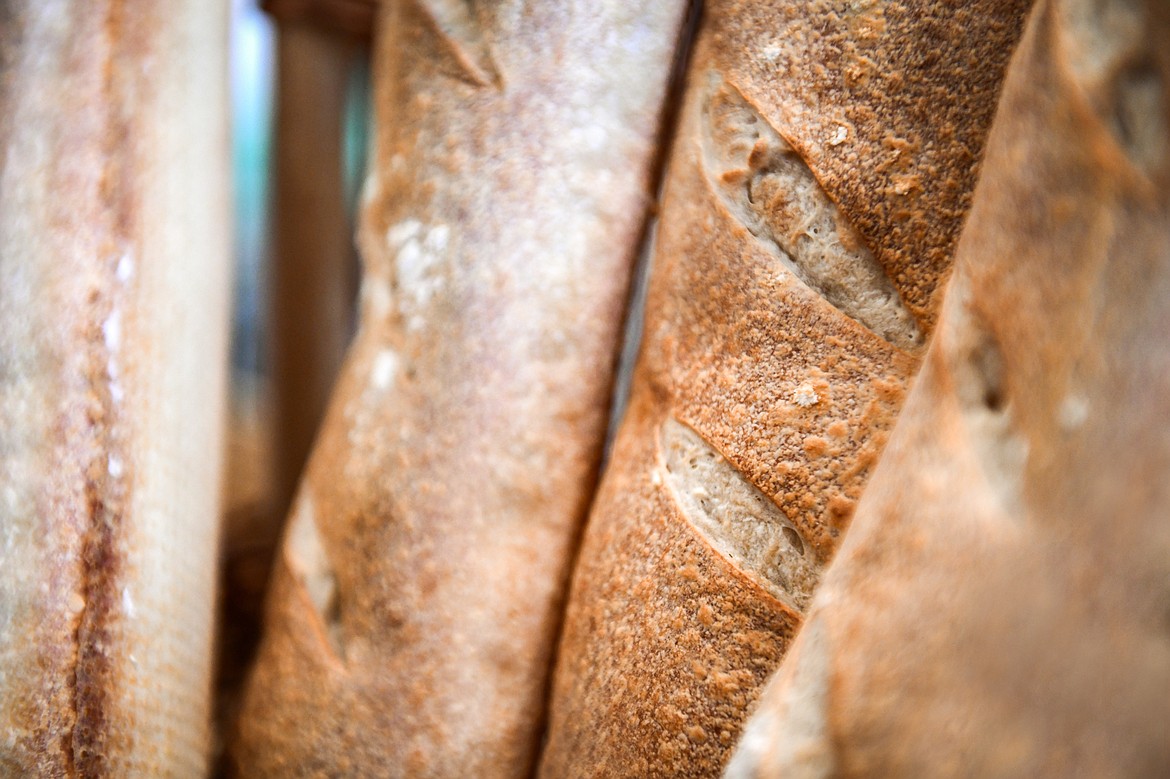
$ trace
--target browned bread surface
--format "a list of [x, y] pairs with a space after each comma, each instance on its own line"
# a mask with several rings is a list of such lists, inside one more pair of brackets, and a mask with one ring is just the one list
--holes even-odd
[[1159, 1], [1047, 0], [1038, 5], [1012, 64], [935, 342], [851, 530], [792, 653], [766, 690], [727, 777], [1166, 776], [1170, 771], [1170, 622], [1170, 433], [1165, 424], [1170, 408], [1170, 138], [1170, 7]]
[[244, 706], [235, 756], [242, 776], [522, 776], [531, 772], [540, 736], [550, 664], [572, 549], [594, 488], [630, 271], [647, 210], [662, 104], [686, 3], [498, 2], [474, 3], [410, 0], [387, 5], [376, 49], [377, 146], [364, 198], [360, 241], [365, 265], [360, 326], [300, 490], [270, 595], [265, 637]]
[[760, 686], [779, 662], [885, 441], [935, 318], [936, 296], [966, 207], [1006, 61], [1022, 24], [1027, 2], [935, 3], [710, 3], [706, 5], [669, 172], [646, 313], [646, 334], [632, 400], [590, 520], [574, 579], [554, 682], [549, 742], [541, 762], [543, 776], [712, 776], [720, 771]]

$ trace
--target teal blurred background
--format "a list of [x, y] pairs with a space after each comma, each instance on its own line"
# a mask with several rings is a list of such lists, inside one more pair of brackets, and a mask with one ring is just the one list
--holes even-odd
[[[259, 9], [255, 0], [232, 0], [230, 89], [231, 93], [233, 185], [235, 222], [234, 240], [235, 274], [232, 360], [234, 372], [264, 375], [264, 330], [270, 219], [269, 209], [271, 148], [273, 135], [275, 31], [272, 19]], [[343, 155], [346, 204], [352, 219], [363, 179], [370, 133], [369, 66], [355, 67], [347, 95]]]

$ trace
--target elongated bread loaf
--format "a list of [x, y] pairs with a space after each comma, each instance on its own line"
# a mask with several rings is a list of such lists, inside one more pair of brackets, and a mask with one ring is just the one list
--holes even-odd
[[712, 776], [721, 770], [757, 691], [786, 649], [890, 429], [935, 318], [937, 296], [967, 204], [1007, 58], [1021, 27], [1027, 1], [863, 3], [716, 2], [706, 6], [671, 164], [646, 313], [646, 335], [632, 399], [589, 524], [574, 581], [554, 684], [549, 742], [542, 761], [542, 776]]
[[[245, 679], [258, 645], [264, 596], [274, 555], [280, 544], [283, 523], [320, 424], [352, 333], [357, 274], [344, 178], [345, 116], [354, 74], [368, 57], [367, 48], [323, 20], [298, 15], [279, 19], [277, 35], [272, 184], [271, 242], [265, 285], [270, 293], [265, 324], [242, 322], [236, 333], [241, 341], [265, 331], [267, 380], [241, 372], [233, 377], [234, 396], [230, 408], [228, 471], [222, 552], [221, 623], [216, 700], [222, 723], [233, 722]], [[302, 4], [268, 3], [279, 10]]]
[[15, 0], [0, 10], [0, 535], [0, 774], [7, 776], [203, 776], [207, 770], [213, 599], [228, 310], [226, 78], [226, 6], [204, 2]]
[[356, 272], [352, 267], [353, 237], [347, 213], [344, 174], [344, 135], [347, 88], [359, 59], [367, 56], [366, 50], [342, 36], [303, 23], [283, 22], [278, 26], [278, 86], [275, 136], [272, 265], [269, 284], [272, 294], [269, 339], [272, 385], [271, 392], [277, 443], [276, 481], [277, 501], [283, 513], [291, 502], [337, 376], [352, 330], [352, 309]]
[[405, 0], [389, 4], [380, 21], [375, 70], [377, 146], [366, 190], [359, 239], [365, 265], [360, 326], [299, 493], [272, 585], [265, 633], [240, 720], [235, 762], [242, 776], [294, 775], [496, 777], [526, 776], [535, 762], [554, 643], [568, 577], [568, 560], [595, 484], [630, 267], [643, 228], [664, 96], [685, 2], [459, 2]]
[[1170, 522], [1170, 350], [1170, 7], [1159, 0], [1047, 0], [1038, 5], [1010, 71], [936, 340], [845, 545], [816, 598], [809, 620], [777, 677], [770, 683], [727, 773], [729, 777], [929, 776], [1122, 777], [1170, 775]]

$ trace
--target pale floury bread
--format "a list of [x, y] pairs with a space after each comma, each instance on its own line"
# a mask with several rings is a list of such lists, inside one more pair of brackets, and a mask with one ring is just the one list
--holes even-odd
[[819, 593], [794, 650], [767, 689], [727, 773], [727, 777], [1149, 777], [1170, 775], [1170, 415], [1170, 8], [1160, 0], [1047, 0], [1037, 6], [1009, 73], [936, 339], [844, 546]]
[[646, 313], [645, 338], [630, 405], [591, 516], [573, 583], [555, 676], [543, 776], [712, 776], [721, 770], [761, 684], [780, 661], [877, 459], [934, 324], [940, 289], [970, 197], [1006, 62], [1022, 27], [1028, 2], [744, 3], [716, 0], [706, 4], [668, 173]]
[[226, 91], [227, 4], [209, 2], [17, 0], [0, 4], [0, 650], [0, 776], [202, 776], [207, 773], [213, 600], [222, 409], [226, 374], [229, 271]]
[[385, 5], [375, 43], [376, 146], [363, 201], [359, 239], [365, 265], [360, 326], [299, 492], [274, 575], [262, 647], [245, 699], [234, 756], [241, 776], [518, 777], [531, 774], [540, 738], [550, 666], [572, 551], [595, 484], [630, 273], [649, 204], [663, 101], [687, 3], [564, 0], [464, 2], [406, 0]]

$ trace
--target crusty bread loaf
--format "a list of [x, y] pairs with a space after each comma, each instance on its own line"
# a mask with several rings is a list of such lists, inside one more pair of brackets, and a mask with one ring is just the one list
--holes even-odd
[[542, 776], [712, 776], [720, 771], [760, 686], [780, 660], [883, 445], [934, 319], [938, 293], [968, 201], [1006, 60], [1022, 26], [1027, 1], [857, 3], [707, 2], [668, 178], [646, 313], [646, 335], [632, 399], [588, 526], [571, 594], [553, 689], [549, 742], [542, 759]]
[[[270, 308], [268, 342], [276, 447], [276, 498], [282, 514], [291, 502], [351, 336], [356, 277], [353, 258], [353, 236], [346, 205], [344, 147], [345, 109], [354, 70], [368, 51], [337, 34], [298, 22], [281, 22], [277, 34], [277, 83], [274, 149], [271, 267], [269, 271]], [[274, 546], [280, 529], [276, 528], [272, 540]]]
[[376, 149], [365, 193], [359, 240], [365, 265], [360, 326], [300, 490], [270, 592], [266, 631], [241, 717], [234, 759], [242, 777], [296, 775], [525, 777], [536, 759], [552, 652], [568, 576], [568, 560], [594, 487], [630, 270], [645, 219], [662, 104], [685, 2], [469, 2], [405, 0], [386, 6], [375, 46]]
[[233, 376], [223, 541], [217, 704], [222, 733], [233, 723], [244, 680], [258, 646], [264, 595], [286, 515], [323, 416], [352, 332], [357, 280], [353, 233], [347, 207], [344, 154], [346, 115], [355, 75], [368, 58], [368, 48], [332, 27], [317, 26], [315, 17], [281, 18], [277, 27], [275, 125], [272, 152], [271, 242], [266, 271], [267, 306], [265, 324], [244, 322], [237, 332], [239, 343], [257, 343], [260, 329], [266, 336], [266, 377], [240, 372]]
[[1170, 350], [1170, 6], [1160, 0], [1046, 0], [1038, 5], [1012, 64], [935, 342], [843, 548], [814, 601], [811, 616], [780, 672], [769, 685], [727, 773], [728, 777], [930, 776], [1061, 777], [1170, 776], [1170, 522]]
[[0, 504], [0, 774], [7, 776], [202, 776], [207, 769], [212, 618], [228, 308], [226, 61], [226, 6], [204, 2], [16, 0], [0, 10]]

